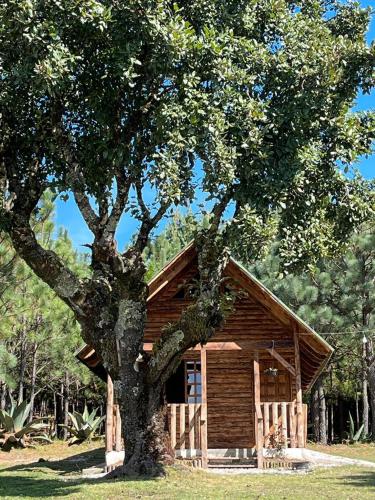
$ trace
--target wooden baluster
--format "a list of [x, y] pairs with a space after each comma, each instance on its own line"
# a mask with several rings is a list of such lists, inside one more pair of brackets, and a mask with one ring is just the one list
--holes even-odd
[[262, 404], [263, 408], [264, 425], [264, 429], [265, 447], [267, 447], [269, 443], [270, 423], [270, 416], [269, 411], [270, 407], [270, 403], [264, 403]]
[[282, 401], [281, 406], [281, 432], [282, 444], [285, 449], [287, 446], [287, 403]]
[[273, 431], [274, 437], [275, 437], [278, 431], [278, 404], [277, 402], [273, 402], [272, 405], [272, 421]]
[[180, 416], [179, 423], [180, 445], [180, 449], [183, 450], [185, 449], [185, 437], [186, 433], [185, 424], [186, 426], [185, 419], [185, 404], [180, 404]]
[[295, 422], [295, 404], [296, 403], [292, 402], [288, 403], [289, 409], [289, 427], [290, 443], [290, 447], [295, 449], [296, 445]]
[[176, 448], [176, 404], [171, 404], [171, 425], [170, 432], [171, 442], [171, 446], [173, 450]]
[[200, 404], [195, 404], [194, 419], [195, 439], [195, 446], [194, 446], [196, 450], [200, 449], [199, 439], [200, 429]]
[[195, 440], [194, 423], [195, 409], [195, 405], [193, 404], [189, 404], [189, 446], [190, 450], [194, 449], [195, 445]]

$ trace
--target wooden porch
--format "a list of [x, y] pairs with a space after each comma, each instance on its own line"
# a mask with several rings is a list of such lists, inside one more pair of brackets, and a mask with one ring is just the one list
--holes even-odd
[[[253, 433], [255, 441], [252, 451], [256, 461], [256, 466], [262, 469], [265, 449], [300, 448], [305, 447], [307, 435], [307, 405], [302, 404], [302, 394], [299, 351], [297, 334], [295, 334], [295, 359], [292, 367], [276, 350], [274, 346], [261, 346], [253, 343], [249, 355], [249, 370], [253, 375], [253, 394], [248, 394], [254, 403], [254, 414], [248, 416], [249, 426], [254, 426]], [[210, 456], [208, 446], [207, 389], [207, 351], [214, 350], [229, 350], [238, 349], [238, 345], [233, 343], [216, 343], [212, 342], [203, 347], [197, 347], [193, 350], [199, 351], [201, 370], [201, 402], [195, 403], [168, 404], [168, 425], [171, 441], [171, 446], [175, 453], [176, 457], [191, 460], [194, 466], [207, 468]], [[277, 360], [292, 374], [296, 390], [294, 401], [261, 401], [260, 353], [265, 351]], [[114, 402], [113, 386], [112, 381], [108, 377], [107, 396], [106, 452], [115, 451], [119, 452], [122, 448], [121, 433], [121, 421], [118, 407]]]

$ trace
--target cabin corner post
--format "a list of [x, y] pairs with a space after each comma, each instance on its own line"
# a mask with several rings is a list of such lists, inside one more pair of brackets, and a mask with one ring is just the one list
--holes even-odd
[[107, 395], [106, 414], [105, 437], [105, 447], [106, 453], [113, 450], [113, 416], [114, 394], [113, 383], [111, 378], [109, 374], [107, 376]]
[[253, 362], [254, 378], [254, 396], [255, 412], [254, 416], [255, 426], [256, 452], [257, 451], [257, 468], [263, 468], [263, 420], [261, 407], [260, 386], [260, 374], [259, 355], [259, 351], [255, 351], [254, 356]]
[[114, 441], [115, 451], [121, 451], [122, 449], [122, 444], [121, 423], [121, 419], [120, 408], [118, 403], [116, 400], [116, 404], [114, 405], [115, 413], [114, 411], [115, 416], [114, 425], [115, 429], [114, 431], [114, 435], [115, 443]]
[[202, 404], [201, 409], [201, 446], [202, 464], [202, 468], [207, 468], [208, 464], [208, 445], [207, 424], [208, 426], [207, 417], [207, 351], [205, 346], [203, 346], [200, 352], [201, 368], [201, 400]]
[[293, 329], [294, 339], [295, 360], [296, 382], [296, 398], [297, 420], [297, 448], [303, 448], [305, 443], [305, 439], [306, 429], [304, 429], [303, 401], [302, 394], [301, 370], [300, 351], [298, 333], [297, 327], [295, 324]]

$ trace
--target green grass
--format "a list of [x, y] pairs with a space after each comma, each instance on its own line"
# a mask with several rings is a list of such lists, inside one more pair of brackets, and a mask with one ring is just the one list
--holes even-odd
[[[80, 470], [103, 461], [103, 450], [93, 444], [69, 448], [64, 444], [57, 443], [32, 450], [18, 451], [10, 454], [0, 453], [0, 498], [12, 499], [19, 498], [27, 499], [44, 498], [95, 499], [118, 499], [122, 498], [147, 499], [227, 499], [225, 500], [252, 498], [279, 499], [359, 499], [375, 497], [375, 469], [355, 467], [320, 469], [307, 474], [273, 475], [219, 475], [194, 470], [180, 466], [167, 468], [167, 478], [156, 480], [94, 480], [81, 478]], [[38, 462], [39, 458], [49, 459], [44, 462]]]
[[375, 443], [366, 443], [364, 444], [354, 444], [352, 445], [340, 444], [325, 446], [320, 445], [316, 444], [310, 444], [309, 447], [313, 450], [330, 454], [342, 456], [357, 459], [375, 462]]

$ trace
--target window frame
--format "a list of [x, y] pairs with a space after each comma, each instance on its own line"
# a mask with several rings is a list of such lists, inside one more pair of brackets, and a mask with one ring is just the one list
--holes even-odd
[[[202, 400], [202, 388], [201, 365], [201, 360], [185, 360], [185, 400], [186, 404], [201, 404]], [[189, 383], [189, 375], [193, 375], [193, 381]], [[187, 367], [189, 364], [193, 364], [192, 368]], [[193, 392], [189, 394], [189, 392], [193, 387]], [[189, 401], [189, 399], [193, 399], [193, 401]]]

